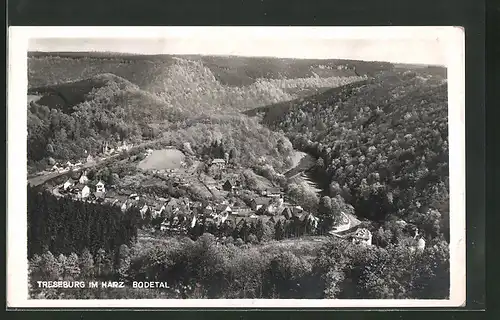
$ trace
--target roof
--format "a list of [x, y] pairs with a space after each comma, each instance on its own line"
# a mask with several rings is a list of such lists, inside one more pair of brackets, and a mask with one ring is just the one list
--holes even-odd
[[74, 185], [75, 190], [76, 189], [80, 189], [80, 190], [84, 188], [85, 186], [86, 188], [86, 185], [81, 183], [78, 183]]
[[104, 185], [104, 182], [102, 180], [98, 180], [100, 181], [95, 185]]
[[94, 192], [94, 195], [98, 198], [104, 198], [104, 193], [102, 192], [96, 192], [98, 191]]
[[217, 158], [212, 160], [212, 164], [222, 163], [225, 164], [225, 160], [220, 158]]
[[232, 185], [236, 184], [228, 179], [224, 182], [223, 186], [224, 185], [228, 185], [228, 184], [232, 186]]
[[217, 205], [216, 208], [217, 211], [222, 211], [226, 210], [231, 211], [231, 207], [227, 204], [219, 204], [221, 205]]
[[273, 187], [275, 188], [268, 188], [267, 191], [269, 193], [281, 193], [281, 189], [279, 188]]
[[272, 201], [268, 198], [263, 197], [259, 197], [252, 200], [258, 205], [265, 205], [270, 203]]
[[285, 207], [281, 212], [281, 215], [284, 215], [290, 217], [292, 216], [292, 211], [289, 207]]

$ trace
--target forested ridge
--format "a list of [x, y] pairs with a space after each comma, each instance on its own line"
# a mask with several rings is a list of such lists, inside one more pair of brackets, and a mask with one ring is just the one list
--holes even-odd
[[330, 193], [334, 196], [339, 194], [355, 207], [358, 216], [382, 223], [391, 217], [410, 220], [421, 226], [429, 238], [448, 236], [448, 197], [449, 189], [447, 97], [447, 85], [440, 80], [428, 80], [414, 73], [407, 72], [399, 75], [384, 76], [328, 91], [319, 95], [280, 104], [277, 111], [272, 106], [248, 112], [252, 114], [261, 114], [264, 123], [272, 129], [282, 132], [290, 139], [296, 148], [314, 155], [319, 159], [315, 169], [325, 185], [330, 184]]

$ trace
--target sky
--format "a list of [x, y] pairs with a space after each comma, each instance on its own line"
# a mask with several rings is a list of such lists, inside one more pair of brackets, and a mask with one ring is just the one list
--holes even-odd
[[327, 27], [306, 28], [298, 27], [221, 27], [137, 28], [89, 28], [68, 30], [72, 28], [44, 30], [41, 28], [29, 38], [28, 51], [105, 51], [144, 54], [190, 54], [213, 55], [264, 56], [287, 58], [333, 59], [346, 59], [421, 64], [446, 65], [449, 46], [447, 35], [443, 28], [417, 27], [407, 28], [391, 27], [359, 27], [355, 28]]

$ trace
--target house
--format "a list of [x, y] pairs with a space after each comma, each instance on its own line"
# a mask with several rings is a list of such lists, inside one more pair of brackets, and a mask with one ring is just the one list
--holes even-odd
[[89, 163], [94, 162], [94, 159], [92, 155], [90, 154], [89, 154], [86, 159], [86, 162]]
[[260, 197], [253, 199], [251, 203], [251, 207], [252, 209], [257, 211], [258, 210], [264, 206], [266, 206], [270, 204], [271, 200], [270, 198]]
[[222, 189], [225, 191], [229, 192], [233, 191], [233, 190], [235, 187], [233, 183], [231, 181], [227, 180], [226, 181], [222, 186]]
[[84, 171], [81, 176], [80, 175], [79, 182], [81, 184], [85, 184], [83, 185], [87, 184], [89, 180], [87, 176], [86, 175], [86, 171]]
[[141, 214], [142, 219], [143, 218], [144, 220], [145, 215], [147, 212], [149, 208], [146, 204], [141, 208], [140, 212]]
[[266, 191], [267, 198], [268, 197], [281, 197], [281, 189], [279, 188], [268, 188]]
[[360, 244], [371, 245], [372, 243], [372, 235], [370, 231], [364, 228], [360, 228], [351, 236], [352, 238], [352, 242], [356, 244]]
[[281, 213], [281, 215], [285, 217], [287, 220], [291, 219], [293, 215], [292, 211], [290, 207], [285, 207]]
[[68, 190], [68, 188], [73, 187], [75, 183], [73, 179], [69, 178], [71, 179], [69, 179], [63, 184], [63, 188], [64, 190]]
[[153, 218], [159, 217], [165, 211], [166, 207], [165, 205], [157, 205], [153, 208], [152, 213]]
[[82, 199], [83, 199], [87, 198], [90, 194], [90, 189], [86, 184], [82, 189], [80, 193]]
[[192, 221], [191, 219], [190, 227], [193, 228], [195, 227], [197, 221], [196, 216], [193, 216]]
[[417, 246], [416, 247], [419, 252], [423, 251], [425, 248], [425, 244], [426, 246], [425, 240], [421, 237], [420, 237], [417, 242]]
[[170, 227], [170, 220], [169, 222], [166, 218], [161, 224], [160, 227], [160, 231], [167, 231]]
[[226, 163], [227, 162], [223, 159], [219, 158], [216, 158], [212, 160], [211, 165], [215, 165], [220, 167], [224, 167]]
[[220, 213], [224, 213], [229, 212], [229, 214], [232, 210], [231, 207], [227, 204], [221, 204], [216, 207], [216, 212]]
[[315, 229], [319, 228], [318, 227], [319, 222], [319, 218], [318, 218], [311, 214], [308, 214], [306, 218], [308, 223]]
[[129, 199], [133, 200], [138, 201], [140, 197], [139, 196], [138, 194], [134, 193], [130, 195], [129, 198]]
[[219, 225], [223, 223], [227, 220], [229, 216], [229, 212], [226, 211], [215, 215], [214, 216], [213, 218], [217, 225]]
[[105, 190], [105, 185], [103, 181], [101, 179], [96, 185], [96, 191], [99, 192], [103, 192], [104, 194]]
[[97, 191], [93, 193], [94, 197], [99, 201], [103, 201], [105, 197], [105, 194], [102, 192], [97, 192]]
[[298, 214], [303, 212], [304, 211], [302, 207], [300, 206], [294, 206], [292, 209], [292, 213], [294, 214]]
[[66, 165], [69, 169], [70, 168], [74, 166], [70, 161], [67, 161]]

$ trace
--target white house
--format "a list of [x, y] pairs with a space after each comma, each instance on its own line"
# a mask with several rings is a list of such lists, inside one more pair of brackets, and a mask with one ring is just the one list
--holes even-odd
[[72, 179], [68, 179], [63, 185], [63, 189], [66, 190], [70, 187], [74, 185], [74, 181]]
[[87, 176], [86, 177], [86, 172], [84, 171], [80, 177], [79, 179], [79, 183], [83, 184], [87, 184], [89, 180]]
[[318, 218], [311, 214], [310, 213], [307, 217], [308, 222], [312, 225], [315, 229], [318, 228], [319, 218]]
[[83, 199], [87, 198], [90, 194], [90, 189], [87, 185], [85, 186], [84, 186], [81, 192], [81, 196]]
[[89, 154], [86, 159], [86, 162], [90, 163], [88, 162], [93, 162], [94, 160], [93, 156], [90, 154]]
[[417, 243], [417, 250], [421, 252], [422, 251], [425, 249], [425, 244], [426, 246], [425, 240], [423, 238], [419, 238], [418, 242]]
[[96, 185], [96, 191], [99, 192], [105, 192], [105, 186], [104, 182], [100, 180]]
[[142, 219], [143, 217], [144, 219], [144, 217], [147, 212], [149, 208], [146, 204], [145, 204], [140, 211]]

